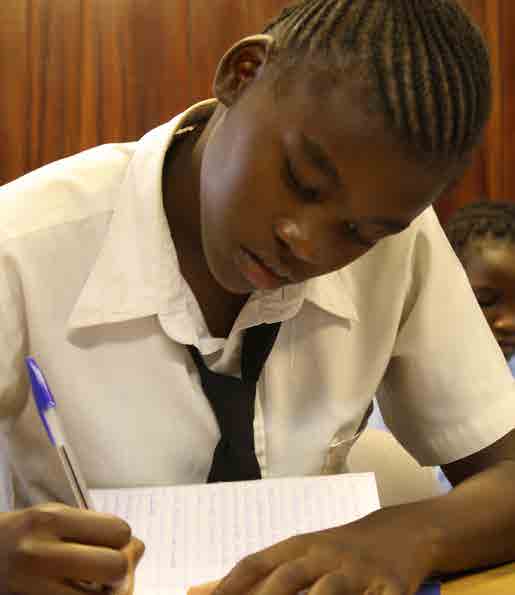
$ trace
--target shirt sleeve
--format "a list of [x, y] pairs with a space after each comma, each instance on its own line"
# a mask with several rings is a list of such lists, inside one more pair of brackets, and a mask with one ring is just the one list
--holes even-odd
[[28, 381], [24, 366], [24, 358], [27, 352], [27, 338], [24, 309], [24, 303], [20, 280], [16, 270], [15, 261], [8, 255], [0, 236], [0, 380], [0, 429], [1, 433], [7, 433], [14, 420], [24, 407], [28, 393]]
[[404, 447], [423, 465], [436, 465], [450, 463], [482, 450], [507, 434], [515, 427], [515, 387], [512, 375], [476, 300], [464, 271], [447, 240], [434, 212], [430, 208], [417, 223], [418, 229], [414, 235], [411, 267], [410, 294], [406, 303], [406, 310], [396, 340], [391, 360], [378, 393], [378, 400], [386, 423]]

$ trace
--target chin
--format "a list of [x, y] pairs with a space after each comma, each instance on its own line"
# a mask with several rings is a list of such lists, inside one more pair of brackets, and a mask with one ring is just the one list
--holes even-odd
[[243, 278], [239, 277], [239, 278], [234, 275], [234, 270], [232, 271], [232, 275], [228, 274], [224, 274], [225, 272], [223, 267], [217, 267], [212, 261], [208, 259], [208, 265], [211, 275], [220, 286], [227, 292], [236, 295], [246, 295], [252, 292], [253, 288]]
[[219, 284], [229, 293], [236, 295], [247, 295], [251, 293], [255, 290], [249, 285], [244, 285], [243, 283], [239, 284], [222, 282], [218, 281]]

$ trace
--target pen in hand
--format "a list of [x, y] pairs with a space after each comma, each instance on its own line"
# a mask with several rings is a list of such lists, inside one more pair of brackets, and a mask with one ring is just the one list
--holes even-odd
[[26, 363], [37, 409], [50, 441], [57, 451], [69, 484], [72, 490], [77, 506], [81, 509], [93, 509], [93, 505], [87, 489], [86, 484], [78, 465], [77, 460], [68, 442], [61, 422], [58, 415], [55, 401], [41, 370], [33, 358], [27, 357]]
[[[93, 504], [87, 489], [86, 484], [72, 449], [66, 437], [63, 426], [59, 418], [55, 400], [41, 370], [33, 358], [26, 357], [26, 364], [35, 401], [38, 412], [50, 442], [56, 449], [69, 484], [73, 493], [78, 508], [86, 510], [93, 510]], [[101, 592], [106, 592], [106, 587], [94, 583], [80, 582], [81, 588], [88, 591]]]

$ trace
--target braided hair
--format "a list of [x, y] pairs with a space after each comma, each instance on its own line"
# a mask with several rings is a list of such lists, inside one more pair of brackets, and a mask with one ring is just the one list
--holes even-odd
[[448, 222], [445, 228], [448, 238], [457, 255], [461, 259], [467, 246], [472, 241], [487, 238], [515, 243], [515, 202], [483, 201], [468, 205], [457, 211]]
[[367, 82], [373, 105], [385, 116], [388, 127], [405, 147], [432, 162], [464, 161], [479, 140], [491, 109], [492, 99], [490, 63], [487, 49], [480, 32], [455, 0], [304, 0], [284, 9], [263, 31], [275, 38], [279, 63], [282, 53], [292, 63], [309, 55], [324, 63], [351, 60], [354, 67], [358, 66], [361, 79]]

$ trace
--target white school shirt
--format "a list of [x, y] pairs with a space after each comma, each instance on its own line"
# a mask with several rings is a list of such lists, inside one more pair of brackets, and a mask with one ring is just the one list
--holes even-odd
[[165, 154], [177, 129], [204, 118], [214, 110], [214, 101], [201, 103], [133, 143], [104, 145], [44, 167], [0, 189], [0, 422], [9, 439], [17, 505], [53, 500], [73, 501], [57, 459], [46, 438], [31, 398], [23, 358], [30, 353], [39, 362], [53, 391], [65, 427], [90, 488], [196, 483], [205, 481], [220, 431], [200, 384], [198, 373], [185, 345], [195, 345], [215, 371], [238, 374], [241, 332], [254, 324], [284, 321], [258, 384], [254, 425], [255, 446], [263, 477], [296, 476], [320, 473], [332, 438], [351, 440], [378, 389], [385, 419], [400, 441], [424, 465], [440, 464], [459, 459], [493, 443], [515, 427], [515, 393], [512, 377], [432, 209], [426, 210], [403, 234], [381, 241], [373, 250], [345, 269], [299, 285], [252, 294], [227, 339], [211, 337], [199, 307], [180, 271], [162, 200], [162, 171]]

